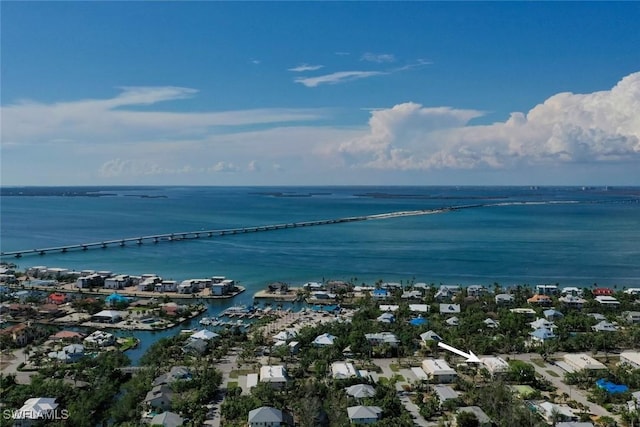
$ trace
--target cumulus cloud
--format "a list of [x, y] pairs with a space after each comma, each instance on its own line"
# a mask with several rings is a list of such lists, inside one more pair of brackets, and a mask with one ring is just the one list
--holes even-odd
[[316, 65], [302, 64], [292, 68], [287, 69], [289, 70], [287, 71], [297, 72], [314, 71], [323, 68], [323, 65]]
[[392, 54], [382, 54], [366, 53], [362, 55], [360, 59], [363, 61], [378, 63], [391, 63], [396, 61], [395, 56]]
[[339, 153], [345, 163], [355, 166], [399, 170], [446, 168], [470, 169], [475, 168], [513, 168], [523, 165], [639, 160], [640, 154], [640, 72], [624, 77], [613, 89], [586, 94], [561, 93], [553, 96], [526, 113], [514, 112], [507, 121], [481, 126], [470, 126], [468, 121], [482, 115], [482, 111], [453, 109], [446, 107], [428, 108], [412, 103], [398, 104], [394, 108], [372, 111], [367, 134], [329, 147], [325, 154]]
[[99, 170], [99, 175], [104, 178], [125, 177], [131, 177], [147, 175], [164, 175], [189, 174], [197, 171], [189, 165], [185, 165], [179, 168], [170, 168], [162, 167], [153, 161], [136, 159], [124, 159], [116, 158], [103, 163]]
[[232, 162], [228, 162], [220, 161], [208, 168], [208, 172], [236, 172], [240, 170], [240, 168], [233, 163]]
[[387, 73], [380, 71], [343, 71], [314, 77], [303, 77], [294, 79], [296, 83], [300, 83], [307, 87], [316, 87], [322, 84], [335, 84], [382, 75]]

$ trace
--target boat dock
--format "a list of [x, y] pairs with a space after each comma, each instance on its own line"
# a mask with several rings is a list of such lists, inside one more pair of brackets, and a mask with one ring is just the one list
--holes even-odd
[[240, 234], [306, 227], [354, 222], [379, 219], [440, 213], [461, 208], [431, 209], [393, 212], [388, 213], [332, 219], [289, 223], [247, 227], [224, 229], [191, 231], [133, 237], [78, 244], [65, 245], [61, 246], [0, 252], [0, 257], [14, 257], [19, 258], [26, 255], [43, 255], [54, 252], [63, 253], [76, 250], [85, 251], [92, 248], [124, 247], [128, 244], [141, 245], [145, 243], [157, 244], [163, 242], [172, 242], [204, 238], [209, 238]]

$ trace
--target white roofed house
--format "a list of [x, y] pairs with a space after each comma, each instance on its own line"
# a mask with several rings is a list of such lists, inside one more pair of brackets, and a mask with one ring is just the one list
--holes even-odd
[[314, 339], [315, 340], [311, 343], [315, 346], [320, 347], [330, 346], [333, 345], [336, 339], [336, 337], [328, 333], [323, 333], [325, 334], [320, 335]]
[[437, 341], [442, 341], [442, 338], [436, 333], [432, 330], [430, 330], [419, 335], [423, 343], [428, 343], [434, 341], [439, 342]]
[[286, 370], [283, 365], [265, 365], [260, 368], [260, 382], [267, 383], [273, 388], [277, 389], [281, 389], [285, 387], [288, 381]]
[[376, 392], [373, 386], [366, 384], [356, 384], [345, 388], [346, 393], [351, 396], [360, 399], [360, 398], [373, 397]]
[[488, 292], [487, 288], [481, 285], [471, 285], [467, 287], [467, 295], [473, 297], [480, 297], [486, 295]]
[[623, 351], [620, 355], [620, 363], [629, 365], [635, 369], [640, 369], [640, 353], [635, 351]]
[[388, 312], [386, 312], [377, 317], [377, 321], [383, 323], [391, 323], [395, 322], [395, 317], [392, 313]]
[[511, 304], [515, 302], [515, 296], [511, 294], [498, 294], [495, 296], [495, 300], [496, 304], [501, 305], [507, 305]]
[[105, 323], [117, 323], [121, 321], [125, 317], [125, 313], [120, 311], [112, 310], [102, 310], [92, 316], [92, 321], [96, 322]]
[[482, 364], [489, 372], [493, 376], [504, 374], [509, 371], [509, 365], [503, 358], [499, 357], [484, 357], [480, 359]]
[[568, 294], [558, 299], [558, 300], [565, 308], [578, 309], [582, 309], [587, 300], [579, 296], [575, 295]]
[[615, 297], [607, 295], [599, 295], [594, 298], [594, 299], [603, 306], [611, 307], [615, 307], [620, 305], [620, 303]]
[[13, 413], [14, 414], [9, 413], [9, 419], [13, 419], [13, 425], [23, 427], [41, 425], [47, 420], [55, 419], [55, 415], [58, 409], [59, 405], [56, 401], [56, 398], [40, 397], [32, 398], [26, 400], [23, 406]]
[[337, 379], [342, 379], [355, 378], [360, 377], [359, 371], [355, 368], [354, 364], [350, 362], [333, 362], [331, 365], [331, 372], [332, 378]]
[[149, 407], [154, 409], [158, 409], [167, 410], [171, 409], [173, 396], [173, 392], [171, 388], [167, 385], [156, 385], [148, 392], [145, 398], [144, 403]]
[[553, 330], [557, 327], [553, 322], [543, 318], [539, 318], [535, 321], [530, 323], [530, 325], [534, 330], [541, 329], [546, 329]]
[[460, 304], [440, 304], [439, 308], [440, 314], [455, 314], [460, 313], [461, 309], [461, 308]]
[[422, 368], [432, 381], [439, 383], [450, 383], [454, 381], [457, 375], [454, 369], [451, 368], [444, 359], [425, 359], [422, 363]]
[[596, 324], [596, 325], [592, 326], [592, 330], [596, 332], [616, 332], [619, 328], [614, 324], [605, 320], [603, 320]]
[[565, 363], [572, 369], [577, 371], [581, 370], [596, 371], [606, 371], [607, 367], [602, 363], [595, 359], [583, 353], [581, 354], [570, 354], [565, 354], [563, 358]]
[[387, 344], [393, 347], [397, 347], [400, 342], [396, 335], [390, 332], [381, 332], [379, 333], [365, 334], [365, 338], [371, 345], [376, 346], [381, 346]]
[[104, 347], [109, 346], [115, 344], [116, 340], [114, 335], [105, 331], [97, 330], [91, 334], [86, 337], [83, 342], [88, 347]]

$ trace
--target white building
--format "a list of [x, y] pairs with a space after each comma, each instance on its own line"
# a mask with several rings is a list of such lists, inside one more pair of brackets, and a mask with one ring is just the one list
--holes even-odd
[[604, 306], [618, 306], [620, 303], [616, 298], [611, 296], [605, 295], [599, 295], [594, 298], [597, 302]]
[[631, 366], [635, 369], [639, 369], [640, 367], [640, 354], [639, 352], [631, 351], [623, 351], [620, 355], [620, 363], [624, 363], [629, 365]]
[[287, 378], [286, 369], [281, 365], [266, 365], [261, 367], [260, 372], [260, 382], [269, 383], [273, 389], [274, 388], [279, 389], [284, 388], [287, 382]]
[[331, 366], [331, 374], [334, 379], [341, 379], [356, 378], [360, 376], [359, 371], [355, 367], [353, 363], [349, 362], [334, 362]]
[[39, 425], [47, 420], [54, 420], [58, 414], [56, 412], [59, 406], [55, 398], [38, 397], [27, 399], [22, 407], [12, 414], [10, 410], [9, 416], [13, 418], [14, 422], [13, 426], [19, 426], [23, 427], [35, 425]]
[[485, 357], [480, 359], [482, 363], [492, 376], [499, 375], [505, 373], [509, 370], [509, 364], [503, 358], [499, 357]]
[[578, 354], [564, 354], [564, 362], [568, 365], [575, 370], [588, 370], [592, 371], [597, 370], [606, 370], [607, 368], [604, 364], [593, 358], [583, 353]]
[[457, 375], [455, 371], [450, 367], [444, 359], [425, 359], [422, 363], [422, 368], [432, 381], [439, 383], [449, 383], [454, 381]]

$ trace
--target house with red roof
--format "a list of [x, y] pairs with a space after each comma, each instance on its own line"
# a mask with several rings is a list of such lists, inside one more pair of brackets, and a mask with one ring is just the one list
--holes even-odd
[[611, 296], [614, 294], [614, 290], [610, 288], [597, 288], [592, 291], [592, 292], [594, 296]]
[[531, 298], [527, 299], [528, 304], [543, 305], [551, 305], [553, 301], [552, 301], [551, 297], [548, 296], [543, 294], [536, 294], [531, 297]]
[[48, 296], [48, 302], [52, 304], [55, 304], [60, 305], [65, 303], [69, 301], [69, 300], [66, 294], [57, 292], [53, 293]]

